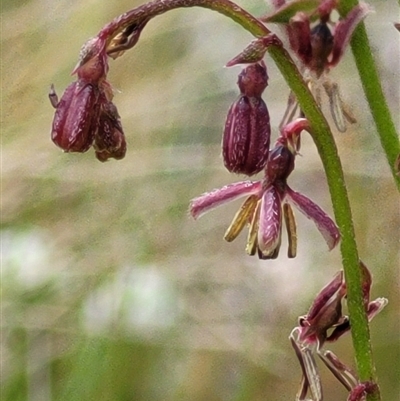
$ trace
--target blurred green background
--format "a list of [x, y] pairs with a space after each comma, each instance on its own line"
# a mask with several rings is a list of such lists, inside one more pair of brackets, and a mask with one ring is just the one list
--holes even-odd
[[[54, 112], [46, 96], [52, 82], [60, 94], [73, 79], [70, 75], [82, 44], [113, 17], [141, 3], [137, 1], [2, 0], [2, 54], [2, 224], [1, 401], [147, 400], [240, 401], [293, 400], [300, 380], [300, 369], [287, 337], [301, 315], [306, 312], [314, 295], [341, 267], [339, 250], [329, 251], [313, 224], [298, 213], [299, 257], [287, 260], [285, 240], [278, 261], [261, 261], [244, 253], [245, 234], [229, 245], [221, 238], [240, 202], [217, 210], [195, 222], [187, 215], [189, 200], [204, 192], [241, 179], [224, 170], [220, 154], [221, 132], [228, 108], [238, 94], [236, 83], [239, 68], [226, 69], [222, 66], [252, 40], [248, 33], [221, 15], [204, 9], [177, 10], [150, 21], [136, 48], [110, 64], [109, 80], [116, 90], [115, 99], [129, 144], [126, 159], [102, 164], [95, 159], [93, 149], [84, 154], [65, 154], [52, 144], [49, 134]], [[373, 297], [386, 296], [391, 303], [371, 324], [372, 343], [384, 400], [398, 400], [400, 371], [399, 314], [399, 199], [362, 93], [350, 52], [331, 76], [340, 83], [343, 95], [359, 121], [344, 134], [336, 133], [351, 200], [360, 254], [374, 275]], [[389, 104], [397, 118], [399, 105], [400, 37], [391, 24], [398, 11], [396, 2], [372, 2], [376, 12], [368, 16], [367, 27]], [[310, 138], [303, 136], [302, 154], [288, 183], [304, 193], [333, 214], [322, 167]], [[274, 141], [289, 91], [271, 60], [267, 59], [270, 81], [264, 97], [270, 110]], [[346, 400], [346, 392], [322, 365], [321, 373], [327, 401]], [[331, 347], [349, 365], [354, 365], [350, 335]], [[262, 0], [242, 0], [240, 5], [260, 16], [269, 8]]]

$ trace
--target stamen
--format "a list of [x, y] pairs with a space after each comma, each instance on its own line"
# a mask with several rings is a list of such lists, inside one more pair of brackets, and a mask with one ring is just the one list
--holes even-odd
[[255, 255], [257, 249], [258, 241], [257, 239], [258, 235], [259, 220], [260, 212], [261, 200], [258, 200], [257, 204], [254, 211], [249, 230], [246, 248], [246, 252], [251, 256]]
[[238, 211], [235, 215], [230, 225], [225, 233], [224, 238], [227, 242], [232, 242], [240, 233], [243, 229], [246, 224], [250, 222], [256, 208], [259, 197], [255, 195], [252, 195], [246, 199]]
[[288, 258], [292, 258], [296, 257], [297, 251], [297, 231], [295, 217], [292, 209], [289, 204], [285, 203], [283, 206], [284, 218], [287, 231], [288, 239]]

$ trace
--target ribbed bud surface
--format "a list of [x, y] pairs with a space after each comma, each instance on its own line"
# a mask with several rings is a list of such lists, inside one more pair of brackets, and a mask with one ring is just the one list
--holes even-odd
[[261, 96], [268, 83], [268, 78], [266, 68], [263, 63], [248, 66], [239, 74], [238, 85], [242, 95], [235, 101], [229, 109], [224, 131], [222, 143], [222, 151], [225, 167], [231, 172], [241, 174], [252, 175], [261, 171], [265, 166], [267, 162], [270, 142], [270, 119], [267, 107]]
[[270, 122], [268, 110], [265, 103], [261, 98], [242, 96], [230, 108], [225, 126], [223, 138], [222, 148], [224, 163], [228, 171], [240, 174], [253, 175], [261, 171], [267, 163], [270, 140]]
[[71, 84], [66, 90], [57, 107], [53, 121], [51, 137], [55, 144], [67, 152], [86, 152], [92, 145], [97, 126], [97, 122], [99, 110], [98, 100], [99, 94], [99, 90], [97, 86], [78, 81]]

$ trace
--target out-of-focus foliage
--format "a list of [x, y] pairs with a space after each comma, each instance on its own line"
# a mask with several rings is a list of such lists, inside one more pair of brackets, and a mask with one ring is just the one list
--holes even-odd
[[[81, 44], [112, 18], [140, 3], [132, 2], [24, 0], [2, 2], [2, 295], [1, 384], [3, 401], [92, 400], [208, 400], [293, 400], [301, 374], [287, 338], [299, 315], [304, 314], [315, 294], [340, 267], [339, 251], [327, 252], [323, 240], [308, 220], [298, 217], [299, 250], [297, 259], [287, 260], [283, 252], [277, 261], [260, 261], [245, 255], [243, 235], [230, 245], [221, 238], [239, 204], [215, 211], [195, 223], [187, 215], [188, 200], [205, 191], [240, 179], [224, 170], [220, 154], [222, 128], [228, 108], [237, 95], [237, 68], [228, 70], [221, 67], [250, 41], [249, 35], [223, 16], [203, 9], [178, 10], [152, 20], [146, 28], [137, 47], [111, 63], [110, 80], [116, 91], [115, 102], [121, 115], [129, 149], [125, 160], [99, 163], [91, 150], [85, 154], [64, 154], [51, 143], [49, 135], [53, 112], [46, 95], [52, 82], [60, 94], [69, 83]], [[350, 103], [359, 122], [345, 133], [336, 135], [353, 207], [359, 253], [374, 275], [373, 297], [386, 296], [391, 303], [371, 324], [373, 346], [383, 398], [391, 401], [399, 392], [399, 201], [356, 78], [350, 53], [335, 72], [346, 101]], [[375, 1], [376, 11], [366, 21], [390, 105], [396, 113], [399, 102], [399, 36], [391, 24], [397, 5]], [[329, 211], [331, 206], [322, 168], [310, 139], [303, 136], [302, 155], [289, 182]], [[270, 84], [264, 97], [270, 109], [274, 141], [284, 109], [288, 90], [272, 63], [268, 61]], [[327, 401], [345, 399], [345, 392], [327, 370], [321, 367]], [[353, 361], [349, 335], [332, 349], [350, 365]], [[267, 10], [262, 1], [244, 1], [240, 4], [259, 15]]]

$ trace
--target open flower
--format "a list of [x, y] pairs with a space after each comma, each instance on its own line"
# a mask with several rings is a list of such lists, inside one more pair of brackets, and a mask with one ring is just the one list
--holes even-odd
[[[290, 2], [280, 1], [278, 7], [273, 13], [260, 18], [262, 21], [269, 22], [284, 23], [286, 27], [291, 47], [301, 60], [304, 66], [315, 72], [319, 76], [330, 68], [338, 64], [345, 50], [356, 27], [366, 16], [371, 10], [369, 6], [364, 3], [360, 3], [351, 10], [346, 17], [335, 23], [330, 20], [330, 15], [337, 5], [337, 0], [321, 0], [316, 8], [309, 0], [301, 0]], [[319, 21], [313, 26], [311, 26], [316, 19]]]
[[[318, 103], [321, 103], [321, 84], [329, 99], [330, 110], [337, 129], [341, 132], [346, 131], [347, 122], [352, 123], [357, 121], [341, 98], [338, 85], [330, 80], [327, 75], [330, 69], [338, 64], [341, 59], [355, 29], [371, 10], [369, 6], [364, 3], [360, 3], [351, 10], [346, 17], [336, 22], [332, 22], [330, 17], [332, 12], [337, 7], [337, 0], [324, 0], [313, 2], [306, 0], [298, 0], [293, 2], [273, 1], [277, 8], [272, 14], [261, 17], [262, 21], [281, 23], [285, 25], [289, 40], [290, 46], [300, 60], [304, 71], [304, 76], [315, 96]], [[293, 94], [290, 94], [287, 109], [281, 125], [292, 120], [297, 108], [297, 103]]]
[[329, 216], [317, 205], [307, 197], [291, 189], [287, 183], [287, 179], [294, 168], [295, 157], [299, 149], [301, 131], [309, 129], [309, 125], [307, 119], [299, 119], [287, 125], [282, 131], [274, 148], [270, 151], [268, 162], [264, 170], [264, 178], [259, 181], [247, 181], [235, 183], [202, 195], [192, 200], [190, 206], [190, 213], [196, 219], [206, 212], [219, 206], [238, 198], [247, 196], [247, 198], [235, 216], [224, 237], [229, 242], [234, 240], [239, 234], [247, 223], [249, 223], [249, 232], [246, 249], [247, 253], [251, 255], [258, 253], [259, 258], [265, 259], [277, 258], [281, 243], [282, 221], [284, 217], [289, 239], [289, 246], [288, 257], [295, 257], [297, 252], [297, 243], [296, 224], [291, 204], [297, 207], [303, 214], [314, 222], [327, 243], [330, 250], [336, 246], [340, 239], [340, 234], [338, 228]]
[[[350, 393], [348, 400], [358, 401], [362, 399], [363, 395], [374, 390], [374, 384], [368, 382], [360, 383], [355, 373], [345, 365], [330, 351], [321, 351], [325, 342], [333, 342], [351, 329], [349, 318], [342, 314], [342, 302], [345, 298], [347, 293], [343, 272], [341, 270], [317, 295], [306, 315], [299, 318], [299, 326], [294, 329], [290, 335], [290, 340], [294, 348], [302, 369], [302, 381], [296, 399], [305, 401], [308, 391], [314, 401], [319, 401], [323, 399], [321, 382], [314, 356], [315, 352], [328, 368]], [[370, 302], [370, 293], [372, 278], [368, 269], [360, 260], [360, 268], [362, 273], [364, 304], [369, 322], [387, 305], [387, 299], [379, 298]]]

